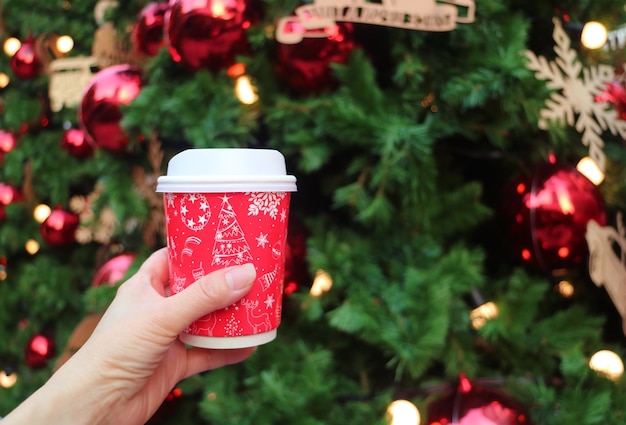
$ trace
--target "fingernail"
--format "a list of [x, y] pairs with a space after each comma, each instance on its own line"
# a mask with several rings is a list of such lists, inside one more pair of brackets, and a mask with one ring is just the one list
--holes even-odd
[[253, 264], [248, 263], [240, 266], [235, 267], [229, 270], [225, 275], [225, 279], [232, 289], [237, 290], [243, 289], [249, 287], [252, 283], [256, 275], [256, 272]]

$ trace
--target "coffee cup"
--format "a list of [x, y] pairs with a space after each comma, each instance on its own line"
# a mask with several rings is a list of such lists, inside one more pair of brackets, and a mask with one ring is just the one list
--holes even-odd
[[190, 324], [179, 338], [186, 344], [208, 348], [237, 348], [260, 345], [275, 340], [281, 317], [287, 230], [291, 192], [296, 191], [296, 178], [286, 173], [285, 159], [279, 151], [268, 149], [242, 148], [208, 148], [204, 149], [189, 149], [176, 154], [168, 163], [167, 174], [158, 178], [156, 191], [163, 193], [169, 261], [170, 292], [174, 295], [212, 271], [230, 266], [252, 263], [256, 270], [256, 278], [249, 293], [234, 304], [205, 316]]

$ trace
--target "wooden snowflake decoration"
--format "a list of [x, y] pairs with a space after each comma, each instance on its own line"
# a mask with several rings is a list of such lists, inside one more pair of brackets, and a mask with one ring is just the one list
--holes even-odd
[[601, 226], [592, 219], [587, 225], [586, 238], [590, 253], [589, 260], [589, 273], [592, 280], [597, 286], [604, 286], [622, 319], [623, 332], [626, 336], [626, 232], [622, 219], [622, 212], [617, 212], [617, 229], [610, 226]]
[[535, 72], [536, 78], [546, 81], [547, 87], [554, 90], [546, 102], [546, 107], [540, 111], [539, 129], [547, 129], [550, 121], [575, 127], [578, 132], [582, 134], [582, 144], [589, 147], [589, 154], [600, 170], [605, 171], [606, 158], [603, 151], [604, 144], [601, 134], [608, 129], [613, 135], [619, 134], [622, 138], [626, 138], [626, 121], [619, 119], [617, 111], [605, 102], [597, 102], [596, 98], [601, 97], [614, 77], [614, 68], [606, 64], [583, 68], [575, 50], [571, 48], [571, 43], [559, 20], [555, 18], [553, 36], [555, 43], [554, 50], [557, 56], [551, 63], [544, 56], [537, 56], [531, 51], [525, 52], [529, 62], [527, 68]]

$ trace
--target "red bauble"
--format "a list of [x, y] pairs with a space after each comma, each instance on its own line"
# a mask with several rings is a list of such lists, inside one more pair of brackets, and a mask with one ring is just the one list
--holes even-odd
[[136, 257], [135, 254], [127, 253], [125, 254], [121, 254], [112, 258], [103, 264], [98, 270], [92, 281], [92, 286], [97, 287], [101, 285], [107, 285], [111, 286], [120, 281], [125, 276]]
[[123, 153], [129, 140], [127, 135], [120, 125], [122, 114], [120, 107], [129, 105], [140, 92], [143, 84], [141, 70], [135, 66], [125, 64], [111, 66], [100, 71], [93, 76], [85, 90], [79, 110], [79, 120], [81, 126], [92, 141], [99, 147], [114, 153]]
[[539, 166], [528, 176], [521, 176], [514, 180], [504, 195], [503, 217], [508, 241], [511, 245], [514, 255], [533, 266], [546, 271], [567, 268], [578, 265], [588, 258], [588, 250], [585, 237], [587, 224], [592, 219], [602, 226], [606, 225], [606, 216], [604, 200], [598, 188], [572, 166], [554, 163], [546, 163]]
[[55, 355], [55, 345], [54, 340], [50, 335], [44, 334], [35, 334], [28, 342], [25, 351], [25, 359], [27, 366], [28, 366], [34, 369], [44, 367], [48, 361]]
[[[337, 23], [331, 27], [317, 30], [323, 36], [317, 37], [305, 37], [298, 44], [277, 44], [276, 61], [275, 70], [289, 85], [297, 94], [308, 95], [314, 95], [335, 87], [337, 82], [333, 75], [330, 63], [345, 63], [355, 47], [353, 32], [353, 25], [349, 23]], [[312, 30], [305, 30], [301, 23], [297, 22], [286, 23], [284, 31], [303, 34]]]
[[8, 184], [0, 183], [0, 205], [5, 206], [10, 204], [21, 199], [22, 195], [20, 190]]
[[133, 29], [132, 37], [132, 41], [136, 49], [140, 52], [149, 56], [156, 56], [160, 48], [165, 45], [164, 36], [164, 25], [165, 15], [169, 7], [169, 2], [152, 2], [143, 8], [139, 14], [138, 19]]
[[17, 143], [17, 137], [12, 133], [4, 130], [0, 130], [0, 152], [8, 153], [14, 149]]
[[295, 292], [304, 285], [309, 288], [312, 280], [309, 272], [307, 258], [307, 243], [309, 235], [309, 230], [301, 220], [294, 216], [289, 221], [287, 237], [287, 248], [285, 252], [284, 294], [289, 295]]
[[79, 215], [58, 208], [53, 210], [46, 220], [41, 224], [40, 231], [45, 242], [54, 246], [62, 246], [70, 244], [75, 241], [75, 233], [79, 224]]
[[61, 141], [60, 146], [71, 155], [80, 159], [91, 157], [94, 153], [94, 146], [88, 139], [88, 137], [83, 129], [75, 128], [70, 128], [64, 132]]
[[170, 10], [166, 13], [165, 26], [166, 41], [170, 55], [175, 62], [180, 62], [193, 71], [201, 69], [207, 69], [214, 72], [226, 68], [234, 63], [236, 56], [247, 52], [248, 46], [246, 31], [253, 23], [255, 10], [248, 6], [247, 0], [170, 0]]
[[514, 400], [502, 393], [475, 385], [462, 374], [457, 387], [429, 405], [427, 425], [527, 425], [531, 423], [527, 414], [523, 412]]
[[43, 65], [39, 57], [35, 40], [31, 37], [28, 37], [21, 45], [21, 46], [14, 55], [10, 58], [10, 66], [12, 71], [15, 76], [21, 79], [32, 79], [40, 75]]
[[623, 80], [623, 75], [620, 80], [605, 83], [606, 90], [602, 91], [600, 95], [595, 96], [595, 101], [599, 103], [605, 102], [609, 102], [616, 111], [619, 119], [626, 120], [626, 86]]

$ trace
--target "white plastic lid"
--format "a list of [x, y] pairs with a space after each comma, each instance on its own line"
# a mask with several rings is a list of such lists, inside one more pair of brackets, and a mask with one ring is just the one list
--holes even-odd
[[168, 163], [167, 175], [158, 178], [156, 192], [250, 192], [254, 191], [271, 192], [297, 192], [295, 176], [287, 175], [284, 156], [278, 151], [267, 149], [241, 148], [207, 148], [205, 149], [188, 149], [177, 154]]

